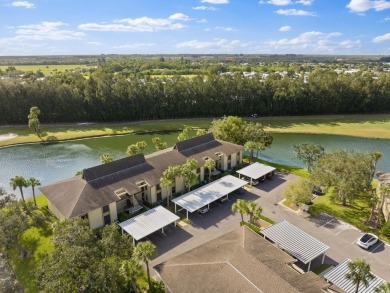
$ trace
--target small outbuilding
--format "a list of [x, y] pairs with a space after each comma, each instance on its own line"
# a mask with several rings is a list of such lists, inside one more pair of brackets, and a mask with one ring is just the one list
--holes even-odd
[[322, 264], [323, 264], [326, 252], [330, 247], [312, 236], [285, 220], [282, 221], [267, 228], [262, 231], [263, 237], [268, 239], [303, 263], [308, 265], [308, 271], [310, 271], [311, 261], [322, 255]]
[[186, 210], [187, 218], [188, 220], [188, 212], [192, 213], [205, 206], [209, 206], [209, 204], [223, 197], [228, 196], [232, 192], [246, 185], [247, 182], [231, 175], [227, 175], [217, 180], [192, 191], [172, 200], [175, 205], [175, 214], [177, 211], [177, 205]]
[[133, 244], [134, 242], [146, 237], [151, 234], [161, 229], [164, 234], [164, 227], [176, 222], [176, 221], [180, 219], [178, 216], [161, 206], [158, 206], [135, 217], [129, 219], [123, 222], [119, 223], [123, 234], [123, 231], [127, 232], [133, 239]]

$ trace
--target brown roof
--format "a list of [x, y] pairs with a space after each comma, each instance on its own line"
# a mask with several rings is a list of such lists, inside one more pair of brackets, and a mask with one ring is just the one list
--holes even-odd
[[162, 174], [169, 166], [180, 165], [185, 163], [188, 157], [192, 157], [198, 160], [199, 166], [203, 166], [205, 161], [202, 159], [206, 156], [212, 158], [217, 159], [216, 152], [221, 152], [227, 155], [239, 152], [244, 147], [223, 141], [215, 140], [213, 135], [210, 133], [205, 135], [179, 142], [172, 148], [168, 148], [164, 150], [156, 152], [145, 157], [143, 154], [139, 154], [127, 157], [105, 164], [100, 165], [83, 170], [83, 177], [76, 177], [39, 188], [47, 197], [52, 204], [67, 218], [78, 216], [118, 200], [114, 191], [121, 188], [125, 188], [130, 195], [141, 191], [136, 183], [140, 181], [144, 181], [151, 186], [159, 184]]
[[108, 194], [102, 194], [96, 189], [95, 189], [79, 176], [76, 176], [69, 179], [65, 180], [49, 185], [38, 188], [45, 194], [47, 198], [59, 211], [65, 218], [71, 218], [86, 214], [88, 212], [116, 201], [119, 199], [114, 193]]
[[160, 275], [171, 292], [266, 292], [283, 293], [287, 292], [296, 293], [317, 293], [328, 286], [326, 282], [312, 272], [300, 274], [288, 265], [296, 260], [273, 245], [262, 237], [246, 227], [242, 227], [175, 257], [155, 267], [156, 270]]

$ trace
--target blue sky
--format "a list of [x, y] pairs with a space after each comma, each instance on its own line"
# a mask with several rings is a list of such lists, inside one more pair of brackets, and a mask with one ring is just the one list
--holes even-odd
[[92, 1], [80, 0], [34, 0], [24, 1], [0, 0], [0, 55], [96, 54], [106, 54], [203, 53], [283, 54], [287, 53], [310, 54], [390, 54], [390, 0], [148, 0], [96, 0]]

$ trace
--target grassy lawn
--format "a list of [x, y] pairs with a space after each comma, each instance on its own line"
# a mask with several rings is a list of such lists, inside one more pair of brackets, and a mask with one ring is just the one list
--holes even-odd
[[325, 134], [344, 135], [364, 137], [375, 138], [383, 138], [390, 139], [390, 115], [382, 114], [376, 114], [374, 115], [350, 115], [340, 116], [336, 115], [318, 116], [281, 117], [261, 118], [255, 120], [258, 121], [264, 125], [268, 131], [280, 133], [302, 133]]
[[[13, 247], [7, 252], [7, 255], [11, 266], [15, 272], [17, 278], [27, 293], [36, 292], [40, 292], [36, 286], [33, 274], [34, 269], [36, 268], [38, 263], [42, 258], [43, 254], [47, 251], [52, 251], [54, 248], [51, 242], [52, 234], [52, 229], [51, 224], [57, 220], [46, 212], [47, 202], [44, 195], [37, 196], [37, 204], [43, 209], [39, 212], [44, 212], [48, 217], [49, 220], [39, 227], [32, 227], [26, 230], [19, 238], [21, 244], [28, 252], [28, 256], [22, 259], [18, 255], [19, 253], [17, 249]], [[27, 201], [34, 199], [30, 198]]]
[[[134, 132], [149, 132], [160, 131], [181, 130], [187, 125], [197, 128], [209, 128], [212, 119], [184, 119], [182, 120], [175, 120], [153, 121], [137, 122], [117, 124], [100, 124], [78, 125], [74, 124], [54, 125], [42, 125], [42, 130], [49, 136], [54, 136], [59, 140], [65, 140], [92, 137], [111, 135], [117, 135], [130, 134]], [[0, 127], [0, 135], [4, 134], [13, 133], [18, 135], [18, 137], [1, 141], [0, 142], [0, 146], [4, 146], [12, 144], [35, 142], [39, 142], [40, 140], [27, 125], [21, 125], [23, 126]]]
[[349, 203], [345, 208], [340, 204], [335, 202], [332, 200], [333, 188], [330, 188], [326, 194], [322, 196], [318, 196], [310, 207], [309, 212], [312, 217], [320, 213], [326, 213], [330, 215], [334, 216], [354, 226], [363, 231], [370, 232], [375, 234], [385, 241], [390, 242], [390, 239], [382, 235], [381, 231], [370, 228], [363, 222], [368, 219], [370, 214], [370, 208], [367, 202], [362, 195], [356, 198], [353, 203]]
[[330, 267], [331, 267], [331, 264], [322, 264], [322, 265], [318, 267], [311, 271], [315, 272], [314, 273], [318, 275]]
[[295, 211], [298, 211], [299, 209], [299, 207], [291, 202], [290, 200], [285, 199], [282, 204], [287, 207]]
[[[306, 133], [350, 135], [373, 138], [383, 138], [390, 139], [390, 115], [385, 115], [376, 115], [325, 116], [285, 117], [274, 117], [268, 118], [248, 119], [248, 121], [259, 122], [266, 126], [266, 130], [277, 133]], [[182, 129], [187, 125], [197, 128], [202, 128], [206, 129], [210, 127], [212, 119], [180, 119], [178, 120], [161, 120], [136, 122], [104, 124], [98, 123], [90, 125], [62, 124], [43, 125], [42, 130], [46, 132], [48, 136], [54, 136], [60, 140], [64, 140], [109, 135], [128, 134], [135, 132], [165, 131]], [[0, 134], [16, 133], [19, 137], [0, 141], [0, 146], [14, 144], [40, 141], [38, 137], [25, 125], [19, 126], [4, 126], [0, 127]], [[289, 166], [285, 171], [294, 173], [296, 170]]]
[[[13, 66], [18, 70], [26, 72], [29, 71], [35, 72], [39, 70], [43, 71], [42, 72], [45, 76], [53, 74], [55, 72], [64, 72], [68, 70], [69, 71], [76, 69], [84, 69], [88, 67], [85, 65], [76, 64], [72, 65], [19, 65]], [[9, 66], [0, 66], [1, 70], [5, 71]]]

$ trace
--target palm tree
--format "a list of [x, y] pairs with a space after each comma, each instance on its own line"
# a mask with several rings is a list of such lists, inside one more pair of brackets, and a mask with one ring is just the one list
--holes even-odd
[[147, 146], [147, 143], [144, 141], [140, 141], [136, 143], [137, 148], [138, 146], [139, 152], [140, 152], [142, 153]]
[[379, 287], [375, 288], [375, 292], [378, 293], [390, 293], [390, 282], [384, 282], [386, 283], [382, 283]]
[[135, 144], [131, 144], [133, 145], [129, 145], [126, 152], [129, 156], [134, 155], [142, 152], [140, 151], [139, 147]]
[[348, 268], [349, 272], [346, 274], [346, 278], [351, 281], [355, 285], [356, 285], [355, 289], [355, 293], [358, 293], [360, 283], [364, 283], [362, 284], [366, 287], [368, 287], [369, 283], [369, 281], [373, 279], [374, 277], [370, 271], [370, 265], [367, 263], [362, 259], [357, 258], [357, 259], [348, 263]]
[[23, 176], [16, 176], [12, 178], [11, 178], [10, 182], [10, 186], [14, 189], [12, 190], [16, 190], [16, 188], [19, 188], [23, 202], [25, 203], [25, 201], [23, 191], [23, 187], [27, 187], [28, 185], [28, 184], [26, 180]]
[[256, 150], [257, 146], [257, 143], [253, 141], [249, 141], [244, 144], [244, 146], [246, 151], [250, 151], [251, 152], [250, 156], [250, 160], [249, 163], [251, 163], [251, 159], [253, 158], [253, 151]]
[[147, 275], [148, 279], [149, 289], [151, 288], [151, 284], [149, 268], [149, 262], [152, 257], [157, 253], [157, 249], [155, 245], [151, 242], [150, 241], [147, 241], [143, 242], [139, 242], [135, 248], [134, 253], [135, 257], [144, 262], [146, 266], [147, 270]]
[[208, 158], [210, 159], [207, 159], [204, 165], [205, 168], [208, 169], [209, 181], [208, 179], [209, 183], [211, 179], [211, 171], [215, 168], [216, 164], [215, 160]]
[[160, 178], [160, 184], [161, 188], [166, 188], [168, 189], [167, 202], [167, 206], [169, 206], [169, 205], [171, 194], [172, 189], [171, 188], [174, 182], [171, 178], [167, 177], [164, 177], [164, 173], [163, 172], [163, 177]]
[[259, 205], [254, 201], [248, 201], [250, 202], [246, 202], [247, 208], [247, 212], [250, 217], [250, 223], [254, 224], [260, 217], [262, 213], [263, 210], [261, 206]]
[[376, 170], [378, 161], [382, 158], [383, 154], [382, 153], [378, 151], [374, 151], [372, 154], [373, 162], [373, 167], [372, 178], [374, 177]]
[[102, 164], [104, 164], [112, 162], [115, 159], [109, 154], [103, 154], [100, 156], [100, 160]]
[[126, 260], [122, 262], [122, 264], [120, 268], [120, 274], [129, 282], [130, 282], [133, 288], [134, 292], [137, 292], [136, 285], [136, 280], [140, 277], [142, 276], [142, 267], [138, 261], [134, 258], [129, 259], [131, 260]]
[[35, 194], [35, 186], [40, 186], [41, 184], [39, 180], [40, 179], [37, 179], [32, 177], [27, 180], [28, 187], [29, 186], [33, 187], [32, 188], [33, 194], [34, 203], [36, 207], [37, 206]]
[[241, 215], [241, 222], [244, 222], [243, 216], [244, 214], [247, 215], [248, 213], [248, 207], [245, 201], [246, 200], [241, 199], [237, 199], [235, 203], [233, 204], [231, 208], [232, 212], [239, 212]]

